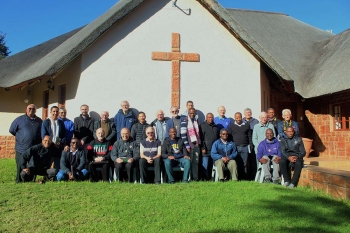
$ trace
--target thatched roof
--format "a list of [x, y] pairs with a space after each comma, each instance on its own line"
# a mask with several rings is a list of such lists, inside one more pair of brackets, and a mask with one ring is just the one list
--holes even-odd
[[[346, 67], [350, 66], [349, 61], [350, 43], [349, 30], [337, 35], [319, 29], [304, 23], [285, 14], [233, 9], [225, 9], [215, 0], [198, 0], [224, 24], [263, 61], [284, 80], [294, 82], [295, 91], [305, 98], [308, 98], [349, 89], [350, 82], [346, 83], [348, 77]], [[9, 87], [28, 82], [36, 78], [57, 73], [89, 46], [113, 25], [141, 4], [145, 0], [121, 0], [105, 13], [82, 29], [78, 29], [44, 43], [48, 49], [41, 49], [40, 45], [0, 61], [0, 87]], [[33, 59], [29, 59], [33, 53], [38, 55]], [[27, 59], [26, 65], [20, 62]], [[50, 42], [57, 40], [56, 44]], [[335, 79], [338, 83], [334, 84]]]

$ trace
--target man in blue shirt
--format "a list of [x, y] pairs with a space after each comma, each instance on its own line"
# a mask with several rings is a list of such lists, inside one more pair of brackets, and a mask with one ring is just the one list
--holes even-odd
[[231, 120], [225, 116], [226, 110], [224, 106], [219, 106], [218, 109], [218, 114], [220, 115], [214, 118], [214, 122], [218, 127], [218, 129], [219, 131], [224, 128], [224, 129], [228, 130], [229, 127], [231, 123]]
[[121, 137], [121, 131], [123, 128], [127, 128], [131, 131], [132, 126], [137, 122], [136, 116], [134, 114], [128, 102], [128, 101], [122, 101], [121, 104], [121, 108], [115, 116], [114, 119], [114, 123], [116, 127], [116, 140], [120, 139]]
[[65, 126], [66, 132], [66, 144], [69, 145], [74, 133], [74, 124], [70, 119], [66, 118], [67, 110], [64, 108], [60, 108], [59, 111], [59, 115], [58, 119], [62, 120]]
[[228, 141], [228, 132], [225, 128], [220, 131], [220, 139], [214, 142], [213, 146], [212, 144], [211, 156], [217, 169], [219, 177], [219, 180], [223, 182], [225, 179], [224, 174], [224, 170], [225, 166], [227, 167], [231, 174], [231, 178], [233, 181], [237, 181], [237, 165], [235, 159], [237, 155], [237, 151], [236, 146], [232, 141]]

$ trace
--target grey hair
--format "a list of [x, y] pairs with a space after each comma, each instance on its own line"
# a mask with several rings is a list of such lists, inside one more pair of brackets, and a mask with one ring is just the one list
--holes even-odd
[[248, 111], [252, 112], [253, 111], [249, 108], [245, 108], [244, 110], [245, 111], [243, 112]]
[[282, 116], [286, 114], [284, 113], [290, 112], [288, 113], [292, 114], [290, 109], [283, 109], [282, 112]]

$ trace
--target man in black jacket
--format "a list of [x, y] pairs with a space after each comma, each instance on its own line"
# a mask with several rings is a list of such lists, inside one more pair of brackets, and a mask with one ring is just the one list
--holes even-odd
[[[290, 188], [294, 188], [299, 181], [300, 175], [303, 165], [303, 158], [306, 153], [303, 142], [301, 138], [295, 135], [295, 129], [291, 126], [287, 126], [285, 134], [286, 133], [287, 137], [281, 137], [280, 147], [282, 156], [282, 158], [279, 163], [281, 172], [284, 178], [284, 182], [283, 186], [287, 186]], [[292, 178], [292, 180], [288, 171], [289, 167], [290, 168], [294, 169], [294, 173]]]
[[85, 160], [86, 156], [84, 150], [79, 149], [79, 141], [78, 139], [73, 137], [71, 140], [70, 145], [70, 151], [63, 151], [62, 154], [60, 162], [60, 170], [56, 176], [57, 177], [57, 181], [65, 180], [70, 179], [68, 180], [73, 180], [77, 179], [80, 180], [84, 180], [88, 178], [89, 177], [89, 173], [86, 168], [86, 162]]
[[78, 138], [80, 141], [81, 146], [86, 147], [93, 138], [93, 133], [94, 119], [90, 118], [88, 114], [89, 110], [89, 106], [85, 104], [83, 104], [80, 108], [81, 114], [80, 116], [75, 118], [74, 121], [74, 137]]
[[213, 164], [213, 162], [211, 156], [211, 151], [212, 145], [219, 137], [219, 132], [218, 127], [214, 122], [214, 116], [211, 112], [206, 115], [206, 121], [200, 125], [201, 129], [202, 149], [202, 169], [204, 174], [204, 178], [207, 180], [211, 180], [211, 172]]
[[21, 164], [21, 170], [20, 176], [24, 182], [32, 181], [35, 175], [41, 175], [46, 177], [44, 178], [52, 179], [56, 176], [57, 170], [51, 167], [52, 162], [54, 157], [57, 157], [58, 150], [52, 142], [49, 136], [43, 136], [42, 143], [34, 146], [25, 151], [22, 155]]
[[94, 121], [93, 128], [93, 133], [94, 139], [97, 139], [96, 132], [97, 129], [99, 128], [103, 128], [106, 134], [106, 140], [110, 141], [113, 144], [116, 140], [116, 127], [113, 120], [109, 119], [109, 112], [107, 111], [102, 111], [100, 115], [101, 119], [96, 121]]
[[247, 165], [249, 150], [253, 148], [252, 139], [252, 132], [249, 124], [242, 121], [242, 115], [240, 112], [236, 112], [234, 116], [235, 120], [235, 122], [230, 125], [228, 130], [230, 135], [231, 135], [233, 141], [237, 147], [238, 157], [237, 155], [236, 160], [238, 171], [239, 179], [246, 179], [248, 178]]
[[117, 141], [114, 144], [111, 153], [111, 158], [114, 163], [114, 166], [117, 171], [117, 178], [119, 181], [123, 181], [122, 174], [122, 169], [125, 168], [127, 173], [128, 179], [127, 177], [128, 182], [132, 183], [132, 168], [137, 167], [139, 156], [139, 146], [133, 141], [132, 140], [130, 136], [130, 130], [127, 128], [123, 128], [121, 131], [121, 138]]
[[162, 157], [164, 161], [165, 166], [168, 177], [168, 183], [173, 184], [175, 180], [174, 181], [173, 172], [173, 167], [180, 166], [184, 168], [183, 177], [183, 182], [188, 182], [188, 179], [191, 166], [191, 162], [186, 148], [181, 138], [180, 137], [176, 137], [177, 133], [176, 128], [170, 128], [168, 133], [169, 137], [165, 138], [165, 139], [162, 146]]

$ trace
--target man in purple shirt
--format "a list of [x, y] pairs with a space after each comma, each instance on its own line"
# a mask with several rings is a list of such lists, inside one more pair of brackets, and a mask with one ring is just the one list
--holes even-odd
[[266, 139], [260, 142], [258, 146], [257, 153], [257, 160], [262, 164], [262, 168], [265, 176], [264, 177], [264, 183], [270, 183], [271, 181], [270, 164], [272, 160], [273, 167], [273, 171], [272, 180], [274, 184], [278, 184], [279, 180], [279, 162], [281, 158], [280, 145], [279, 141], [275, 138], [272, 129], [267, 129], [265, 135], [266, 135]]

